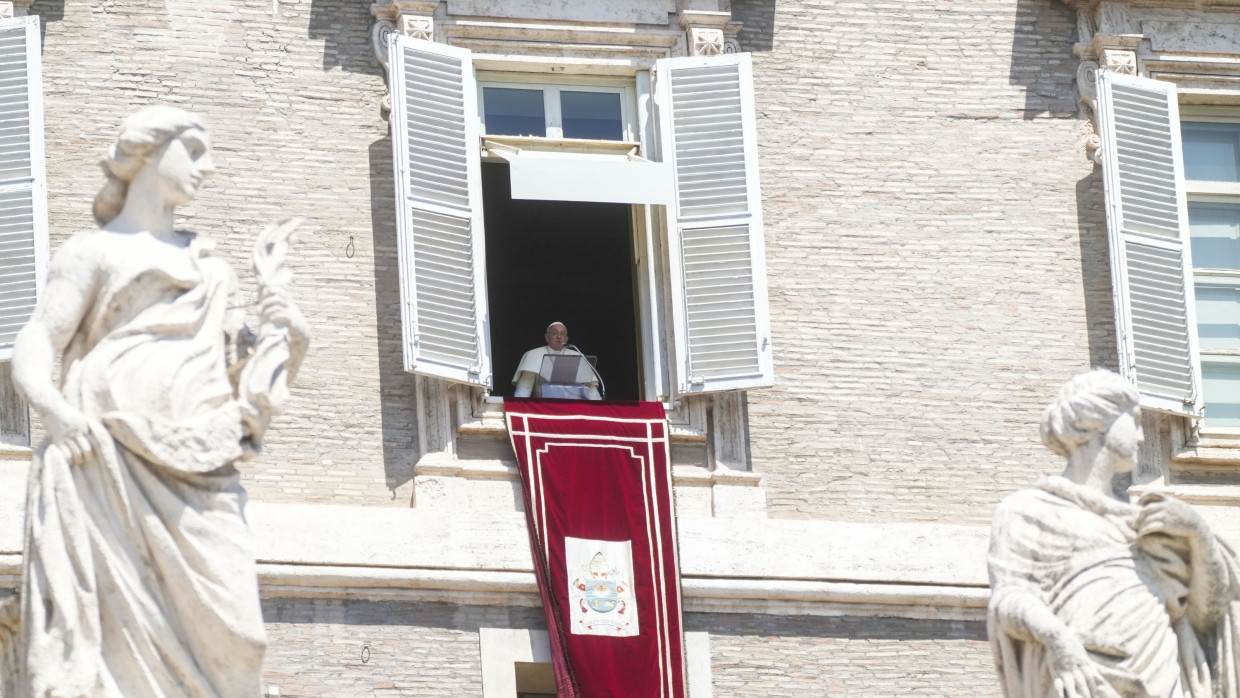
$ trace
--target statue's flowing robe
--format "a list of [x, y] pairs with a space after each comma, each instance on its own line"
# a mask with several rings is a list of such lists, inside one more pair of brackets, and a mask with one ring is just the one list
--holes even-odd
[[989, 561], [992, 595], [988, 627], [996, 665], [1006, 698], [1049, 698], [1054, 695], [1049, 657], [1040, 643], [1022, 641], [1003, 632], [995, 611], [1007, 594], [1026, 593], [1041, 601], [1076, 634], [1103, 676], [1120, 696], [1127, 698], [1240, 698], [1240, 578], [1235, 556], [1218, 540], [1228, 567], [1227, 609], [1214, 630], [1202, 636], [1193, 630], [1186, 612], [1189, 601], [1186, 585], [1167, 573], [1161, 561], [1184, 555], [1169, 538], [1156, 536], [1138, 540], [1134, 526], [1141, 509], [1060, 477], [1051, 477], [1012, 495], [997, 508], [992, 529]]
[[[130, 259], [112, 259], [92, 305], [64, 356], [63, 395], [90, 419], [99, 454], [83, 466], [70, 465], [62, 448], [45, 443], [36, 449], [28, 497], [19, 650], [13, 658], [19, 679], [15, 696], [96, 696], [138, 698], [149, 696], [234, 697], [259, 695], [265, 636], [257, 591], [256, 564], [243, 511], [245, 497], [234, 462], [243, 455], [242, 418], [230, 378], [227, 330], [240, 325], [230, 304], [237, 282], [226, 262], [209, 254], [210, 243], [195, 237], [186, 249], [161, 244], [154, 255], [128, 253]], [[78, 246], [105, 246], [107, 232], [95, 239], [69, 241]]]

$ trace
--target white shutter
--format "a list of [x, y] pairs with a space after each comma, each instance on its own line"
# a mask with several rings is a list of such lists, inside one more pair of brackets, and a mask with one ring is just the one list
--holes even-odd
[[42, 286], [48, 255], [46, 193], [43, 129], [40, 34], [38, 17], [31, 16], [0, 21], [0, 359], [10, 359], [16, 334], [29, 320]]
[[1176, 91], [1170, 83], [1100, 71], [1098, 83], [1100, 136], [1121, 373], [1139, 386], [1142, 407], [1200, 417], [1202, 401], [1192, 283], [1192, 273]]
[[677, 391], [682, 394], [771, 386], [773, 380], [750, 56], [743, 54], [664, 59], [656, 63], [656, 97], [662, 161], [671, 163], [677, 192], [669, 210], [669, 248]]
[[390, 49], [391, 118], [395, 169], [398, 241], [405, 368], [412, 372], [485, 387], [491, 386], [487, 309], [476, 86], [470, 51], [396, 35]]

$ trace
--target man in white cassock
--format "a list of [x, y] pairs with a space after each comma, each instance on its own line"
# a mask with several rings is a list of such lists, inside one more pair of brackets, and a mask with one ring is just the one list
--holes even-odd
[[[546, 346], [530, 350], [523, 355], [512, 381], [516, 387], [514, 393], [515, 397], [542, 397], [542, 385], [545, 379], [541, 374], [545, 355], [581, 355], [576, 349], [568, 346], [568, 335], [566, 326], [559, 322], [553, 322], [548, 326], [545, 334]], [[601, 400], [597, 377], [587, 361], [583, 358], [578, 369], [577, 382], [587, 385], [588, 398], [592, 400]]]

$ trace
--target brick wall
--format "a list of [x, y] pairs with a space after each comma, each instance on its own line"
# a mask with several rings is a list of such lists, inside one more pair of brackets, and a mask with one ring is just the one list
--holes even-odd
[[[455, 698], [481, 695], [482, 689], [478, 632], [481, 627], [546, 629], [541, 609], [467, 606], [433, 603], [274, 599], [263, 602], [270, 644], [264, 663], [264, 684], [278, 686], [282, 696], [294, 698], [357, 698], [361, 696], [406, 696]], [[364, 663], [363, 646], [371, 647]]]
[[[843, 617], [802, 617], [726, 614], [686, 614], [685, 630], [709, 632], [714, 698], [823, 696], [831, 698], [890, 698], [894, 696], [943, 696], [980, 698], [1001, 697], [982, 623]], [[481, 677], [478, 632], [481, 627], [545, 629], [540, 609], [479, 607], [424, 603], [272, 599], [263, 603], [271, 645], [265, 661], [264, 683], [280, 687], [282, 696], [326, 698], [368, 696], [481, 696]], [[364, 644], [371, 647], [367, 663], [362, 661]]]
[[[390, 148], [386, 124], [378, 116], [384, 84], [371, 50], [369, 4], [339, 0], [282, 0], [276, 6], [269, 0], [156, 3], [121, 0], [94, 3], [39, 0], [31, 10], [45, 19], [44, 66], [51, 234], [53, 250], [73, 232], [94, 227], [89, 208], [102, 179], [96, 163], [114, 139], [121, 118], [157, 100], [199, 112], [211, 128], [217, 174], [183, 212], [180, 224], [212, 237], [244, 282], [249, 283], [249, 250], [255, 235], [274, 218], [291, 213], [307, 218], [292, 264], [296, 296], [314, 332], [312, 347], [284, 416], [270, 431], [263, 456], [243, 468], [251, 496], [270, 501], [323, 501], [409, 506], [413, 456], [412, 379], [402, 371]], [[353, 235], [352, 258], [345, 252]]]
[[745, 25], [740, 44], [754, 51], [758, 123], [777, 387], [748, 395], [751, 447], [755, 469], [765, 474], [771, 515], [863, 521], [929, 520], [983, 523], [1001, 496], [1061, 466], [1037, 439], [1039, 413], [1066, 378], [1095, 364], [1116, 365], [1101, 183], [1085, 156], [1075, 98], [1075, 14], [1055, 1], [822, 3], [734, 0], [733, 16]]
[[890, 698], [894, 696], [929, 696], [961, 698], [997, 698], [1002, 697], [983, 623], [844, 617], [797, 617], [762, 615], [691, 614], [686, 617], [686, 631], [709, 631], [714, 698], [822, 696], [832, 698]]
[[[1105, 236], [1098, 179], [1083, 156], [1074, 90], [1074, 15], [1056, 1], [821, 3], [736, 0], [732, 7], [754, 59], [778, 387], [748, 396], [754, 468], [764, 473], [772, 515], [867, 521], [928, 520], [983, 522], [1000, 497], [1056, 466], [1036, 440], [1037, 413], [1063, 380], [1093, 363], [1114, 363]], [[183, 214], [187, 226], [213, 236], [244, 278], [250, 240], [265, 223], [288, 211], [308, 218], [294, 265], [298, 295], [315, 340], [285, 417], [276, 423], [261, 459], [246, 466], [246, 483], [255, 499], [408, 506], [414, 449], [412, 379], [401, 370], [390, 143], [377, 111], [384, 84], [370, 49], [368, 4], [339, 0], [231, 0], [158, 4], [126, 0], [93, 3], [41, 0], [32, 9], [45, 20], [45, 92], [53, 245], [91, 225], [89, 205], [101, 178], [95, 166], [123, 116], [155, 100], [200, 111], [211, 125], [219, 174]]]

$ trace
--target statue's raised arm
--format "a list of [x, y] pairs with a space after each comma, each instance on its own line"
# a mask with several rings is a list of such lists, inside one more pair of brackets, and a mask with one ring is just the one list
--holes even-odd
[[247, 434], [247, 444], [256, 451], [270, 420], [282, 412], [288, 393], [288, 386], [295, 378], [308, 347], [309, 333], [304, 319], [288, 292], [288, 285], [291, 275], [285, 264], [293, 235], [301, 223], [301, 219], [285, 219], [270, 226], [259, 235], [254, 246], [253, 267], [259, 286], [259, 326], [252, 350], [243, 360], [237, 388]]
[[[128, 118], [103, 163], [107, 181], [94, 202], [100, 229], [77, 233], [56, 252], [38, 308], [15, 342], [13, 380], [47, 426], [47, 439], [36, 448], [31, 473], [19, 614], [0, 605], [0, 692], [7, 698], [42, 696], [138, 697], [180, 695], [257, 696], [265, 644], [254, 556], [242, 510], [244, 497], [235, 463], [258, 446], [272, 416], [280, 411], [308, 342], [305, 321], [289, 297], [286, 258], [295, 220], [275, 224], [259, 238], [254, 261], [259, 286], [258, 331], [240, 331], [236, 276], [206, 237], [174, 228], [174, 209], [192, 198], [213, 169], [208, 133], [196, 115], [170, 107], [151, 107]], [[62, 366], [59, 380], [52, 374], [58, 358]]]
[[1006, 698], [1240, 698], [1240, 569], [1233, 554], [1192, 507], [1167, 495], [1149, 495], [1135, 505], [1113, 488], [1114, 477], [1133, 470], [1142, 438], [1138, 392], [1126, 380], [1105, 370], [1073, 377], [1043, 414], [1042, 437], [1047, 447], [1068, 460], [1062, 475], [1046, 478], [1004, 500], [994, 512], [989, 559], [991, 590], [988, 629], [1000, 679]]

